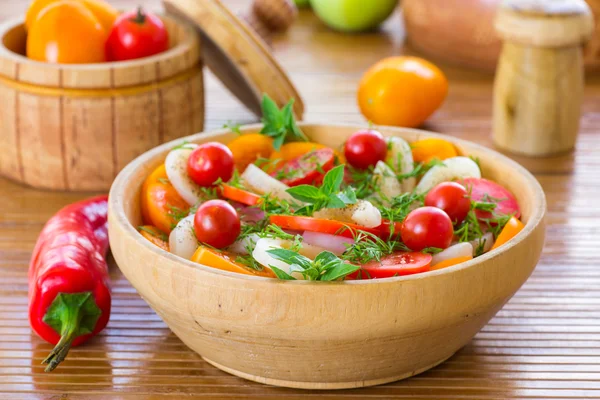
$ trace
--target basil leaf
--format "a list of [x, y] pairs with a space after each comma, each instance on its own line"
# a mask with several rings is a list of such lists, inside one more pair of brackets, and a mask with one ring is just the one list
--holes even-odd
[[324, 194], [328, 196], [339, 191], [344, 177], [344, 165], [339, 165], [328, 171], [323, 180], [323, 184], [321, 190]]
[[315, 262], [318, 263], [325, 264], [329, 263], [333, 261], [341, 261], [336, 255], [329, 251], [321, 251], [315, 258]]
[[311, 267], [312, 261], [308, 258], [294, 251], [281, 248], [276, 249], [271, 249], [266, 251], [276, 259], [284, 262], [290, 265], [297, 264], [301, 266], [305, 269], [309, 269]]
[[326, 207], [329, 208], [343, 208], [347, 205], [346, 204], [343, 200], [338, 197], [341, 195], [331, 194], [328, 199], [328, 201]]
[[292, 197], [300, 201], [310, 203], [315, 203], [320, 199], [324, 197], [319, 189], [313, 186], [309, 185], [297, 185], [299, 186], [292, 187], [286, 190]]
[[321, 281], [332, 281], [346, 276], [356, 271], [361, 268], [359, 266], [342, 262], [335, 267], [327, 270], [321, 277]]
[[261, 108], [265, 124], [277, 129], [278, 130], [282, 128], [285, 122], [282, 114], [279, 109], [277, 105], [268, 95], [264, 94], [262, 99]]
[[356, 193], [352, 187], [348, 186], [343, 192], [336, 196], [346, 204], [354, 204], [357, 202], [357, 198]]
[[278, 278], [278, 279], [285, 280], [295, 280], [297, 279], [288, 274], [284, 271], [278, 268], [273, 266], [269, 266]]

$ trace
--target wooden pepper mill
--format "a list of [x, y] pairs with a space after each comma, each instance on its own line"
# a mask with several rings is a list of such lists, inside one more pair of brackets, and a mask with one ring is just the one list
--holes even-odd
[[570, 150], [574, 148], [579, 127], [584, 81], [582, 46], [593, 32], [593, 16], [585, 0], [506, 0], [501, 5], [496, 16], [495, 27], [504, 42], [495, 80], [493, 119], [493, 138], [496, 145], [508, 151], [534, 156], [550, 155]]
[[298, 10], [295, 4], [292, 0], [254, 0], [249, 11], [241, 17], [267, 44], [271, 44], [271, 36], [275, 33], [279, 33], [284, 32], [291, 27], [297, 16]]

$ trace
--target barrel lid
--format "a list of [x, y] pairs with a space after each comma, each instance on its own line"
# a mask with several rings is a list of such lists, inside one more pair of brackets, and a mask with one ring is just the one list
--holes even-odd
[[247, 25], [230, 11], [218, 0], [163, 0], [163, 5], [168, 13], [195, 26], [202, 38], [203, 61], [233, 94], [256, 115], [261, 115], [261, 102], [263, 93], [268, 94], [280, 107], [287, 103], [290, 99], [294, 98], [294, 115], [301, 120], [304, 111], [304, 107], [301, 97], [285, 72], [270, 52], [265, 42]]

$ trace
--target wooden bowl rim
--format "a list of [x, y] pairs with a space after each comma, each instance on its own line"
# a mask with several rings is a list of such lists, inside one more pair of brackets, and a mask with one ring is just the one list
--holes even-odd
[[158, 62], [159, 61], [173, 58], [181, 55], [197, 44], [199, 40], [194, 29], [187, 23], [176, 18], [162, 14], [157, 14], [162, 20], [166, 19], [171, 21], [182, 27], [185, 32], [185, 37], [173, 47], [164, 52], [147, 57], [132, 60], [111, 62], [80, 64], [50, 63], [33, 60], [23, 55], [16, 53], [9, 49], [4, 44], [4, 37], [9, 31], [25, 24], [21, 17], [12, 18], [0, 23], [0, 61], [4, 58], [10, 59], [16, 62], [26, 62], [49, 70], [78, 71], [104, 71], [108, 69], [116, 70], [134, 67], [139, 67]]
[[[111, 187], [109, 195], [109, 213], [117, 213], [111, 217], [119, 224], [125, 233], [131, 235], [137, 243], [160, 258], [165, 258], [188, 268], [199, 268], [205, 272], [235, 279], [269, 281], [274, 284], [311, 285], [355, 285], [392, 284], [403, 281], [429, 279], [441, 275], [480, 265], [510, 250], [520, 243], [536, 229], [543, 221], [546, 211], [546, 201], [545, 194], [539, 182], [527, 169], [511, 159], [491, 149], [473, 142], [424, 130], [408, 128], [380, 126], [381, 130], [392, 133], [408, 132], [426, 137], [446, 139], [454, 144], [465, 145], [476, 149], [511, 166], [516, 171], [523, 176], [534, 189], [535, 194], [532, 200], [532, 214], [529, 218], [524, 229], [507, 243], [480, 256], [468, 261], [449, 267], [417, 274], [382, 279], [327, 282], [317, 282], [301, 280], [288, 281], [242, 274], [220, 270], [184, 259], [160, 248], [143, 238], [127, 218], [122, 202], [123, 194], [128, 184], [130, 176], [134, 174], [136, 170], [157, 156], [171, 149], [183, 141], [194, 142], [200, 139], [206, 141], [212, 138], [217, 142], [220, 135], [231, 133], [230, 129], [221, 129], [205, 133], [199, 133], [171, 141], [146, 152], [132, 161], [118, 174]], [[299, 122], [299, 127], [308, 129], [319, 126], [359, 130], [365, 127], [355, 124], [310, 123]], [[243, 134], [255, 132], [262, 128], [262, 124], [250, 124], [239, 127]]]

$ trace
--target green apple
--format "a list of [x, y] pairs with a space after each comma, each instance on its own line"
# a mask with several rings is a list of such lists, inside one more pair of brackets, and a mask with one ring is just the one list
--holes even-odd
[[298, 8], [304, 8], [310, 6], [310, 0], [294, 0], [294, 2]]
[[398, 0], [309, 0], [314, 11], [319, 18], [330, 27], [337, 30], [347, 32], [358, 32], [372, 29], [376, 27], [388, 18], [398, 4]]

